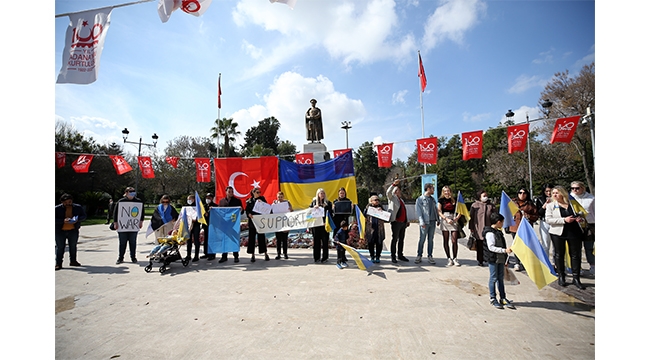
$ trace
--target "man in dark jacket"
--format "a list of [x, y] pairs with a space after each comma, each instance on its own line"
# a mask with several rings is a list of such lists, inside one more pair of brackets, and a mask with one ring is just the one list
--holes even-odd
[[86, 214], [83, 208], [78, 204], [73, 203], [73, 197], [68, 194], [63, 194], [60, 199], [61, 203], [55, 207], [55, 226], [56, 258], [55, 270], [61, 270], [65, 251], [66, 239], [69, 247], [70, 266], [81, 266], [76, 257], [77, 253], [77, 244], [79, 236], [79, 229], [82, 221], [86, 219]]
[[200, 224], [204, 232], [203, 246], [204, 254], [199, 258], [205, 258], [208, 260], [215, 260], [215, 254], [208, 253], [209, 222], [210, 208], [217, 207], [217, 203], [214, 200], [214, 195], [211, 193], [207, 193], [205, 197], [204, 210], [205, 208], [205, 216], [206, 224]]

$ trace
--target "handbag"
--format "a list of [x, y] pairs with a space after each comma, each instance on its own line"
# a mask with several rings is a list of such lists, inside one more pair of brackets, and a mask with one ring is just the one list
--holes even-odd
[[468, 249], [472, 251], [476, 251], [476, 240], [474, 236], [472, 235], [470, 235], [468, 239], [467, 244]]

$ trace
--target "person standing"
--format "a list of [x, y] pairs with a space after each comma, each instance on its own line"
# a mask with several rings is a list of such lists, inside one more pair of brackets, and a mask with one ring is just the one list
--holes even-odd
[[485, 266], [484, 255], [484, 243], [483, 231], [485, 227], [490, 225], [490, 218], [491, 214], [497, 212], [495, 206], [491, 202], [486, 191], [480, 190], [477, 194], [477, 200], [472, 205], [470, 209], [470, 215], [469, 228], [472, 235], [476, 240], [476, 258], [479, 266]]
[[[277, 255], [275, 258], [276, 260], [281, 259], [282, 251], [284, 252], [284, 258], [288, 259], [287, 251], [288, 249], [288, 238], [289, 232], [287, 231], [275, 232], [276, 240]], [[284, 194], [281, 190], [276, 194], [276, 198], [273, 203], [274, 204], [283, 203], [287, 202], [289, 212], [292, 212], [293, 210], [291, 203], [286, 199], [284, 198]]]
[[573, 181], [571, 184], [571, 194], [576, 201], [584, 208], [587, 213], [586, 216], [586, 220], [587, 224], [584, 239], [584, 248], [587, 261], [590, 266], [590, 270], [591, 275], [595, 275], [595, 257], [594, 253], [595, 235], [595, 196], [587, 192], [584, 183], [580, 181]]
[[[186, 259], [189, 261], [191, 258], [193, 262], [199, 262], [200, 244], [200, 235], [201, 225], [198, 221], [197, 214], [194, 210], [191, 217], [187, 220], [192, 222], [189, 226], [190, 238], [187, 242], [186, 248], [187, 252]], [[190, 194], [187, 198], [187, 205], [194, 208], [196, 207], [195, 202], [195, 194]], [[192, 248], [194, 244], [194, 257], [192, 258]]]
[[[506, 297], [505, 287], [504, 283], [505, 267], [507, 260], [508, 254], [512, 252], [511, 248], [507, 247], [505, 239], [502, 230], [504, 220], [504, 216], [494, 211], [490, 216], [490, 226], [485, 226], [482, 232], [482, 236], [485, 240], [484, 244], [484, 249], [488, 264], [490, 274], [488, 286], [490, 295], [490, 302], [496, 309], [503, 309], [504, 304], [507, 308], [516, 309]], [[500, 299], [497, 301], [495, 285], [498, 288]]]
[[55, 251], [56, 255], [55, 266], [55, 270], [61, 270], [67, 241], [69, 249], [69, 266], [82, 266], [77, 260], [77, 246], [79, 235], [79, 229], [81, 225], [81, 221], [85, 220], [87, 216], [82, 206], [78, 204], [73, 203], [73, 199], [72, 195], [65, 193], [60, 198], [60, 204], [55, 207]]
[[266, 199], [261, 194], [260, 188], [255, 188], [251, 191], [249, 199], [246, 202], [246, 212], [248, 220], [248, 227], [249, 235], [248, 240], [247, 253], [251, 255], [251, 262], [255, 262], [255, 243], [257, 239], [259, 253], [265, 255], [265, 260], [270, 261], [267, 251], [266, 236], [262, 233], [258, 233], [253, 221], [252, 220], [252, 216], [261, 214], [253, 210], [257, 201], [261, 201], [267, 203]]
[[436, 208], [435, 201], [432, 196], [434, 192], [433, 183], [426, 183], [424, 186], [424, 193], [417, 198], [415, 206], [417, 215], [419, 220], [420, 229], [420, 233], [415, 263], [420, 263], [423, 253], [423, 249], [425, 238], [428, 246], [427, 249], [428, 260], [430, 264], [435, 264], [435, 260], [433, 258], [433, 249], [434, 245], [433, 241], [436, 223], [440, 222]]
[[[519, 226], [522, 220], [528, 221], [532, 226], [538, 218], [537, 208], [531, 199], [529, 191], [524, 188], [520, 188], [517, 194], [513, 201], [519, 210], [514, 215], [514, 225], [509, 227], [509, 230], [514, 240]], [[522, 271], [524, 268], [516, 254], [514, 254], [514, 264], [513, 269], [516, 271]]]
[[365, 230], [365, 238], [368, 243], [369, 252], [373, 263], [380, 263], [380, 258], [383, 247], [383, 243], [385, 238], [385, 221], [382, 220], [374, 216], [368, 215], [368, 209], [371, 207], [384, 211], [377, 195], [372, 195], [364, 212], [364, 215], [366, 219]]
[[348, 245], [347, 241], [349, 234], [348, 225], [347, 221], [343, 220], [339, 224], [339, 230], [335, 233], [334, 239], [336, 243], [337, 257], [337, 268], [342, 269], [348, 267], [346, 255], [345, 254], [346, 250], [340, 244]]
[[[451, 195], [451, 190], [449, 186], [444, 186], [442, 189], [442, 195], [438, 201], [438, 214], [440, 217], [441, 227], [443, 238], [443, 247], [448, 261], [447, 266], [453, 266], [451, 265], [461, 266], [457, 259], [458, 247], [458, 221], [461, 215], [456, 213], [455, 214], [456, 202]], [[449, 240], [451, 234], [452, 247], [452, 251], [450, 256]]]
[[204, 255], [199, 258], [204, 258], [208, 260], [215, 260], [215, 254], [209, 253], [208, 248], [209, 224], [210, 208], [218, 206], [214, 200], [214, 195], [208, 192], [205, 196], [205, 204], [204, 202], [205, 216], [206, 224], [201, 224], [201, 229], [202, 227], [204, 235], [203, 248]]
[[111, 219], [113, 215], [114, 207], [114, 203], [112, 198], [109, 198], [108, 203], [107, 215], [106, 222], [105, 224], [107, 225], [111, 223]]
[[[313, 227], [311, 229], [313, 239], [313, 257], [315, 263], [325, 263], [328, 261], [329, 253], [329, 233], [325, 230], [325, 225]], [[310, 205], [310, 208], [323, 208], [323, 222], [327, 221], [327, 214], [332, 211], [332, 203], [328, 200], [324, 189], [320, 188], [316, 190], [316, 195], [313, 199]], [[321, 254], [321, 248], [322, 250], [322, 257]]]
[[[220, 207], [239, 207], [243, 215], [244, 211], [243, 205], [240, 199], [234, 196], [234, 189], [231, 185], [225, 188], [226, 192], [226, 197], [220, 200], [217, 206]], [[217, 262], [222, 263], [228, 261], [228, 253], [222, 253], [221, 259]], [[233, 252], [234, 262], [237, 263], [239, 262], [239, 252]]]
[[407, 262], [410, 260], [403, 255], [405, 233], [406, 229], [409, 225], [406, 208], [402, 198], [402, 194], [399, 185], [399, 181], [395, 180], [388, 188], [386, 194], [388, 201], [388, 211], [391, 213], [389, 221], [391, 225], [392, 238], [391, 239], [391, 261], [396, 264], [398, 260]]
[[[116, 265], [123, 263], [127, 245], [127, 243], [129, 248], [131, 261], [133, 263], [137, 263], [136, 252], [138, 230], [134, 231], [118, 232], [119, 245], [118, 252], [118, 258], [116, 262]], [[124, 196], [115, 203], [113, 214], [114, 228], [118, 229], [118, 222], [120, 203], [123, 202], [135, 202], [144, 203], [141, 199], [137, 198], [135, 189], [132, 187], [127, 187], [125, 190]], [[145, 214], [144, 213], [144, 207], [140, 214], [139, 228], [142, 228]]]
[[[332, 208], [334, 225], [333, 234], [337, 234], [340, 227], [340, 224], [344, 219], [347, 223], [349, 220], [349, 216], [351, 215], [352, 205], [351, 199], [347, 198], [347, 193], [345, 188], [341, 187], [338, 192], [338, 197], [332, 203]], [[343, 213], [341, 209], [345, 208]], [[338, 209], [336, 208], [338, 203]], [[346, 206], [340, 206], [344, 204]]]
[[536, 206], [539, 218], [539, 228], [540, 238], [541, 244], [547, 256], [551, 259], [553, 258], [549, 256], [551, 241], [549, 231], [550, 225], [546, 222], [545, 218], [546, 208], [553, 200], [551, 196], [553, 185], [549, 184], [545, 184], [542, 188], [543, 192], [540, 196], [535, 198], [535, 206]]

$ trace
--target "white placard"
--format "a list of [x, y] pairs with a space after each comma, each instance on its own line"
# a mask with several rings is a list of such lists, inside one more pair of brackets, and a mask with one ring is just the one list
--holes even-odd
[[271, 205], [262, 201], [258, 200], [257, 199], [254, 206], [253, 211], [258, 213], [259, 214], [270, 214], [271, 212]]
[[324, 209], [323, 207], [316, 207], [312, 208], [311, 216], [316, 217], [323, 217], [325, 216]]
[[375, 217], [384, 221], [389, 221], [390, 217], [390, 212], [385, 211], [379, 208], [376, 208], [370, 205], [367, 209], [367, 215]]
[[287, 213], [290, 212], [289, 206], [289, 202], [287, 201], [283, 201], [285, 202], [280, 202], [272, 204], [272, 213], [275, 214]]
[[139, 202], [134, 202], [122, 201], [117, 203], [118, 207], [118, 211], [117, 232], [136, 232], [140, 230], [141, 216], [143, 209], [143, 204]]

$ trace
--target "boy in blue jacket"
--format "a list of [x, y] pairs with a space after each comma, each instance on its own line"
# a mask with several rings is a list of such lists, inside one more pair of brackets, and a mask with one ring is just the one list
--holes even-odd
[[348, 234], [349, 233], [347, 220], [341, 220], [340, 227], [336, 234], [334, 239], [336, 244], [337, 256], [337, 267], [340, 269], [348, 267], [347, 263], [347, 259], [345, 253], [346, 251], [339, 243], [347, 244]]

